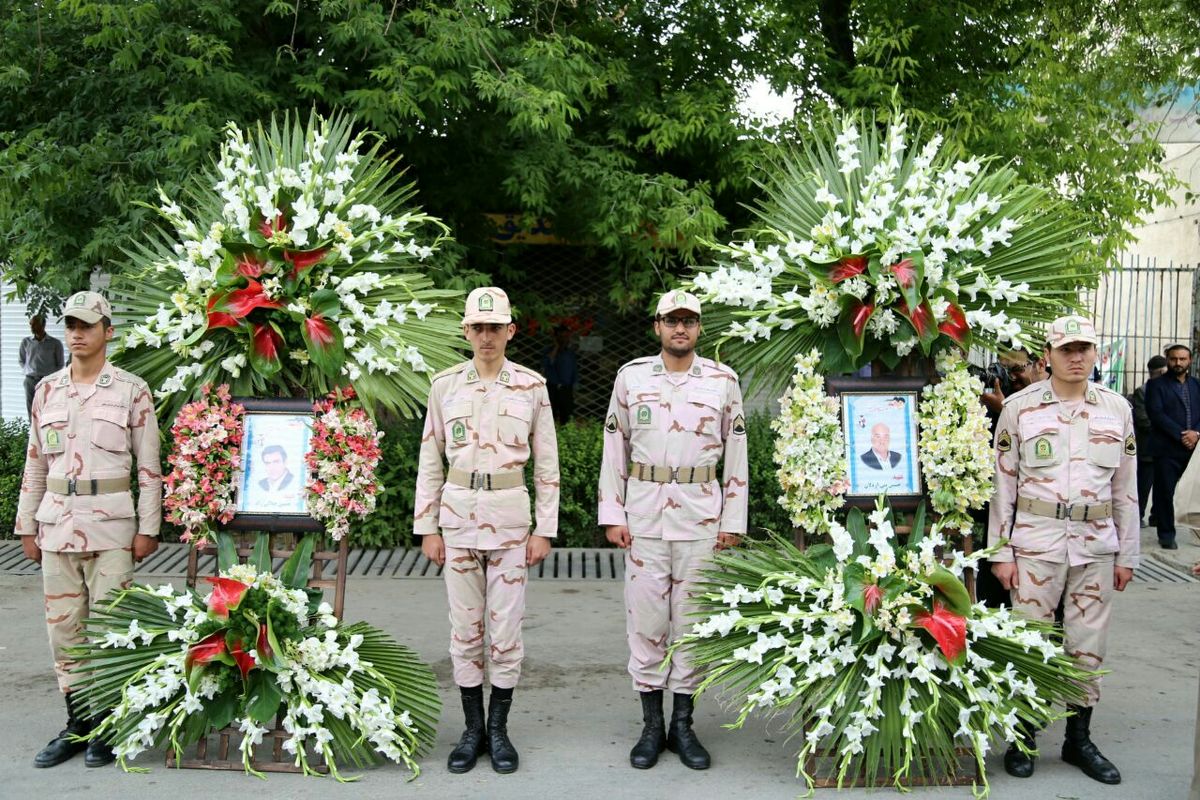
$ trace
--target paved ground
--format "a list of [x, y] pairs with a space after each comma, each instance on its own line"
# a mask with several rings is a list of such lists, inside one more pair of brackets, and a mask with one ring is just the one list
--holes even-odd
[[[405, 770], [391, 767], [364, 772], [359, 783], [338, 787], [329, 781], [274, 774], [264, 783], [238, 773], [167, 770], [158, 758], [142, 757], [149, 774], [125, 774], [116, 768], [86, 770], [80, 758], [49, 771], [31, 768], [32, 754], [61, 727], [61, 701], [53, 683], [42, 621], [39, 576], [0, 576], [0, 663], [7, 695], [0, 709], [0, 798], [57, 798], [79, 789], [90, 798], [156, 798], [254, 793], [263, 798], [452, 798], [483, 795], [497, 800], [568, 796], [574, 800], [635, 795], [641, 798], [794, 798], [803, 788], [794, 776], [793, 750], [770, 724], [759, 722], [742, 732], [725, 731], [720, 724], [728, 719], [715, 702], [704, 703], [698, 715], [697, 730], [715, 757], [711, 771], [689, 772], [668, 753], [658, 767], [645, 773], [629, 769], [626, 755], [639, 729], [639, 712], [626, 675], [621, 587], [619, 582], [531, 582], [526, 630], [528, 661], [511, 720], [511, 730], [522, 757], [521, 770], [512, 776], [497, 776], [485, 762], [465, 777], [447, 774], [443, 761], [460, 731], [461, 718], [448, 676], [446, 603], [440, 582], [431, 580], [350, 581], [346, 618], [367, 620], [391, 631], [435, 665], [443, 686], [444, 712], [437, 748], [423, 762], [421, 776], [408, 783]], [[1004, 775], [997, 755], [989, 759], [993, 798], [1121, 798], [1159, 800], [1185, 797], [1190, 778], [1200, 650], [1200, 583], [1135, 583], [1116, 604], [1104, 702], [1096, 714], [1096, 738], [1103, 751], [1122, 769], [1126, 783], [1113, 788], [1094, 783], [1058, 759], [1062, 723], [1041, 737], [1046, 755], [1033, 779], [1019, 782]], [[968, 798], [970, 788], [916, 789], [917, 797]], [[1200, 546], [1182, 537], [1178, 563], [1200, 561]], [[1145, 550], [1153, 556], [1157, 548], [1151, 535]], [[833, 797], [832, 790], [818, 790], [818, 796]]]

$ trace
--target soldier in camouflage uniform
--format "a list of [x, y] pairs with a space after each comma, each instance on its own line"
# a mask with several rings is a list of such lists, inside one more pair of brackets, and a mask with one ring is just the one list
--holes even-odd
[[[106, 345], [113, 335], [109, 302], [96, 292], [80, 292], [69, 298], [64, 314], [72, 363], [42, 380], [35, 389], [31, 412], [30, 435], [15, 527], [26, 556], [42, 565], [47, 626], [59, 688], [66, 695], [68, 726], [35, 756], [35, 767], [56, 766], [86, 748], [86, 766], [102, 766], [114, 760], [110, 747], [97, 739], [84, 744], [69, 737], [86, 735], [99, 720], [88, 718], [73, 700], [74, 665], [66, 649], [82, 642], [81, 627], [89, 612], [110, 590], [128, 586], [135, 563], [156, 550], [161, 516], [161, 476], [158, 429], [151, 395], [143, 380], [106, 362]], [[136, 510], [131, 492], [131, 469], [136, 458], [139, 497]]]
[[[701, 679], [682, 649], [673, 655], [668, 669], [660, 669], [670, 644], [691, 627], [687, 618], [690, 587], [714, 550], [736, 545], [746, 530], [748, 502], [748, 461], [742, 398], [737, 375], [731, 369], [694, 354], [700, 330], [700, 302], [693, 294], [674, 290], [665, 294], [657, 305], [654, 327], [663, 348], [658, 355], [627, 362], [617, 374], [606, 420], [602, 468], [599, 487], [599, 520], [612, 544], [627, 549], [625, 577], [629, 670], [642, 704], [644, 729], [629, 758], [636, 769], [651, 768], [664, 748], [677, 752], [686, 767], [707, 769], [711, 758], [692, 730], [693, 695]], [[675, 695], [669, 735], [663, 714], [663, 689]], [[722, 480], [717, 481], [717, 464], [724, 457]]]
[[[1045, 352], [1052, 376], [1008, 397], [1004, 404], [995, 435], [996, 485], [990, 508], [989, 545], [1008, 538], [1010, 543], [991, 558], [993, 573], [1011, 594], [1013, 607], [1031, 617], [1052, 620], [1061, 599], [1064, 609], [1063, 623], [1066, 651], [1087, 669], [1100, 669], [1105, 655], [1113, 591], [1124, 591], [1139, 560], [1139, 529], [1136, 487], [1136, 443], [1130, 406], [1122, 396], [1089, 381], [1096, 359], [1096, 333], [1090, 320], [1068, 315], [1051, 323]], [[1090, 721], [1099, 697], [1100, 680], [1088, 681], [1085, 706], [1072, 706], [1062, 753], [1064, 760], [1080, 767], [1091, 778], [1106, 783], [1120, 783], [1120, 774], [1090, 740]], [[1004, 757], [1006, 771], [1017, 777], [1032, 776], [1034, 761], [1013, 744]], [[1025, 730], [1026, 745], [1034, 748], [1034, 731]]]
[[[422, 552], [431, 560], [443, 566], [450, 608], [451, 638], [450, 652], [455, 682], [460, 688], [467, 729], [448, 758], [448, 769], [456, 774], [470, 771], [481, 753], [489, 750], [494, 770], [508, 774], [518, 768], [518, 755], [507, 735], [507, 717], [523, 659], [522, 625], [528, 569], [545, 559], [557, 532], [559, 477], [556, 435], [546, 384], [541, 375], [505, 359], [505, 347], [514, 334], [507, 294], [493, 286], [472, 290], [467, 299], [463, 330], [474, 351], [474, 358], [433, 377], [420, 453], [415, 502], [414, 534], [422, 536]], [[532, 454], [535, 463], [536, 535], [530, 536], [530, 502], [523, 471]], [[485, 665], [492, 686], [485, 732], [482, 695]]]

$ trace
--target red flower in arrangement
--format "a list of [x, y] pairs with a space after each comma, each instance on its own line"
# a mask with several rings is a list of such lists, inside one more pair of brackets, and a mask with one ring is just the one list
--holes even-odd
[[934, 611], [920, 611], [915, 615], [914, 624], [924, 629], [934, 638], [946, 659], [952, 663], [960, 663], [965, 656], [966, 644], [966, 618], [947, 609], [942, 603], [934, 601]]
[[245, 680], [249, 672], [258, 665], [253, 656], [243, 650], [241, 642], [236, 642], [230, 650], [230, 653], [239, 669], [241, 673], [243, 680]]
[[851, 306], [851, 312], [850, 321], [855, 337], [862, 338], [866, 325], [875, 311], [875, 305], [864, 303], [861, 301], [854, 301]]
[[835, 266], [830, 269], [829, 278], [835, 284], [861, 274], [866, 271], [868, 262], [866, 257], [860, 256], [851, 256], [842, 258]]
[[219, 658], [226, 653], [225, 633], [222, 629], [213, 633], [189, 647], [185, 659], [185, 669], [189, 670], [196, 665], [202, 665]]
[[256, 324], [253, 330], [252, 339], [251, 360], [258, 371], [268, 374], [273, 374], [281, 368], [280, 352], [284, 345], [283, 337], [269, 324]]
[[273, 235], [286, 229], [286, 219], [284, 214], [280, 213], [273, 222], [265, 218], [259, 223], [258, 229], [264, 238], [271, 239]]
[[255, 254], [247, 253], [238, 259], [235, 268], [235, 272], [243, 277], [252, 278], [259, 278], [266, 266], [265, 262], [258, 258]]
[[229, 293], [217, 300], [217, 308], [225, 310], [234, 317], [239, 319], [246, 316], [257, 308], [282, 308], [284, 304], [280, 301], [270, 299], [265, 293], [262, 284], [252, 278], [248, 278], [246, 287]]
[[209, 610], [220, 618], [228, 618], [229, 611], [237, 608], [249, 587], [245, 584], [234, 579], [219, 577], [206, 577], [206, 581], [215, 587], [209, 599]]
[[932, 311], [928, 303], [922, 302], [911, 309], [906, 301], [900, 300], [897, 309], [911, 322], [919, 337], [924, 339], [934, 333], [934, 321]]
[[917, 275], [912, 258], [906, 258], [896, 263], [891, 265], [888, 269], [895, 277], [899, 286], [903, 289], [911, 289], [915, 284]]
[[296, 279], [304, 272], [322, 260], [328, 252], [328, 248], [322, 248], [317, 250], [301, 252], [291, 251], [285, 251], [284, 256], [285, 260], [292, 264], [291, 278]]
[[883, 589], [877, 584], [867, 584], [863, 586], [864, 609], [867, 614], [872, 615], [879, 606], [883, 598]]
[[947, 309], [947, 318], [942, 324], [938, 326], [938, 330], [960, 344], [964, 342], [969, 332], [969, 327], [963, 311], [957, 304], [951, 303]]
[[268, 627], [266, 623], [261, 623], [257, 639], [256, 650], [260, 658], [265, 661], [271, 661], [274, 657], [274, 652], [271, 646], [268, 631]]

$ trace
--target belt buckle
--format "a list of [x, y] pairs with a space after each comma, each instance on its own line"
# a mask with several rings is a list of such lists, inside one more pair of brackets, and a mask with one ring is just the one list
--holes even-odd
[[680, 467], [670, 467], [671, 478], [671, 482], [676, 483], [680, 482], [678, 479]]
[[67, 495], [69, 496], [77, 494], [76, 487], [77, 481], [74, 477], [67, 480]]
[[1069, 520], [1070, 518], [1071, 506], [1058, 500], [1056, 503], [1056, 520]]

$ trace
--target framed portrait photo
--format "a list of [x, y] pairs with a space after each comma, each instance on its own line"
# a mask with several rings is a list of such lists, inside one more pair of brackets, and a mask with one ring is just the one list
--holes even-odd
[[843, 378], [832, 378], [827, 381], [830, 393], [838, 397], [841, 405], [843, 439], [848, 468], [847, 477], [849, 487], [845, 495], [849, 504], [871, 507], [878, 495], [886, 495], [894, 506], [900, 508], [915, 507], [924, 493], [918, 454], [918, 400], [925, 381], [919, 378], [898, 378], [890, 380]]
[[235, 530], [306, 532], [323, 530], [323, 526], [308, 515], [306, 501], [308, 470], [306, 460], [312, 434], [313, 406], [307, 399], [251, 399], [237, 399], [245, 409], [242, 446], [242, 461], [237, 475], [236, 516], [226, 527]]

